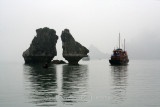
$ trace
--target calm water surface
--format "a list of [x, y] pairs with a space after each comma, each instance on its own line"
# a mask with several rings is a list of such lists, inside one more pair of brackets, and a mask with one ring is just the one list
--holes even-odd
[[63, 65], [52, 65], [47, 69], [42, 68], [42, 65], [26, 65], [22, 63], [16, 63], [0, 62], [0, 107], [33, 107], [40, 106], [49, 107], [53, 106], [62, 107], [107, 107], [160, 107], [160, 60], [131, 60], [128, 66], [110, 66], [107, 60], [100, 60], [98, 61], [93, 61], [85, 62], [81, 61], [79, 66], [73, 66], [65, 64]]

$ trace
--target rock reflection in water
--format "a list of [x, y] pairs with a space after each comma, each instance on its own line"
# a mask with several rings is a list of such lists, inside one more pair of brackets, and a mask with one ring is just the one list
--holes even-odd
[[128, 70], [127, 65], [125, 66], [111, 66], [111, 70], [112, 80], [113, 81], [112, 84], [112, 93], [111, 98], [112, 96], [112, 102], [115, 103], [119, 103], [125, 100], [126, 98], [126, 93], [127, 89], [126, 89], [128, 84], [127, 81], [128, 76], [128, 72], [127, 72]]
[[65, 65], [63, 66], [62, 83], [62, 102], [67, 105], [71, 105], [77, 102], [87, 102], [87, 96], [88, 92], [87, 90], [88, 82], [87, 84], [88, 74], [88, 66], [86, 65], [73, 66], [69, 65]]
[[57, 88], [56, 74], [56, 70], [55, 66], [51, 66], [47, 69], [42, 68], [42, 65], [38, 65], [40, 64], [36, 65], [24, 65], [24, 69], [25, 83], [25, 88], [29, 94], [27, 95], [31, 100], [30, 104], [31, 103], [33, 103], [39, 106], [56, 106], [56, 102]]

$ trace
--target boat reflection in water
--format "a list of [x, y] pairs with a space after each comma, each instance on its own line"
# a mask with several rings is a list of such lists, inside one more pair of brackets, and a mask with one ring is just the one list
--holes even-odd
[[55, 66], [51, 66], [47, 69], [45, 69], [44, 70], [43, 65], [38, 64], [30, 65], [26, 65], [25, 63], [24, 68], [24, 73], [25, 83], [26, 96], [29, 97], [30, 100], [29, 103], [36, 104], [38, 106], [56, 106], [57, 102], [56, 95], [58, 94], [57, 91], [57, 84], [56, 79], [57, 81], [56, 72], [56, 68]]
[[87, 99], [86, 98], [88, 94], [87, 88], [88, 86], [88, 66], [86, 65], [73, 66], [69, 65], [65, 65], [63, 66], [62, 83], [62, 93], [61, 98], [62, 96], [62, 103], [63, 101], [65, 105], [73, 105], [74, 103], [81, 102], [87, 102]]
[[110, 66], [111, 68], [112, 86], [111, 98], [112, 102], [113, 103], [118, 103], [123, 102], [126, 98], [126, 94], [128, 82], [127, 83], [128, 75], [128, 71], [127, 73], [128, 69], [128, 65], [124, 66]]

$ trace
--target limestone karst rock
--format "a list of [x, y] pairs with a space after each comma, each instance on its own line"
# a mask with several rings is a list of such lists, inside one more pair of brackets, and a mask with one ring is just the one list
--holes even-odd
[[58, 36], [56, 35], [56, 31], [54, 29], [50, 29], [46, 27], [45, 28], [41, 28], [36, 30], [37, 35], [34, 37], [31, 43], [29, 48], [25, 51], [24, 50], [23, 55], [25, 62], [26, 63], [46, 63], [51, 62], [51, 61], [54, 57], [55, 56], [57, 55], [56, 47], [57, 39], [58, 41]]
[[61, 37], [62, 43], [63, 52], [63, 56], [69, 63], [70, 64], [78, 64], [79, 60], [82, 59], [82, 58], [87, 56], [87, 53], [89, 53], [89, 50], [85, 47], [80, 44], [81, 43], [76, 42], [72, 35], [71, 35], [69, 30], [68, 29], [64, 29], [66, 30], [62, 31]]

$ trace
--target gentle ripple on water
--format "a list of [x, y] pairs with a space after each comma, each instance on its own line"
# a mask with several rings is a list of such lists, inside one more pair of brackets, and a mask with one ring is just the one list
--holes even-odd
[[68, 107], [72, 106], [77, 107], [107, 107], [105, 106], [114, 107], [159, 107], [160, 105], [160, 71], [159, 67], [160, 65], [160, 60], [131, 60], [127, 66], [110, 66], [107, 60], [100, 60], [98, 61], [93, 61], [85, 62], [81, 61], [79, 66], [73, 66], [65, 64], [59, 65], [50, 65], [48, 69], [41, 68], [44, 66], [39, 64], [33, 65], [28, 65], [20, 63], [1, 63], [0, 66], [1, 70], [0, 81], [1, 88], [0, 89], [0, 107], [9, 107], [13, 106], [20, 107], [28, 107], [41, 106], [48, 107], [53, 106], [64, 107]]

